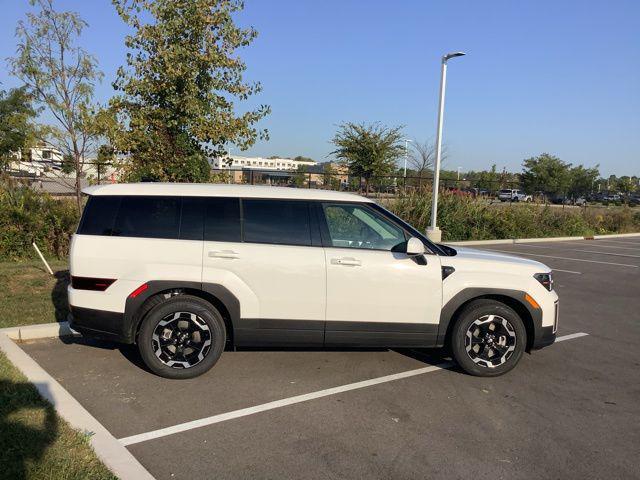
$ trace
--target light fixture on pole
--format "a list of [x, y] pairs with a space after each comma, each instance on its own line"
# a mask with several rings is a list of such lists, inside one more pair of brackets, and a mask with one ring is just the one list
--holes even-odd
[[404, 167], [404, 177], [406, 180], [407, 172], [408, 150], [408, 146], [409, 142], [412, 142], [412, 140], [406, 138], [404, 139], [405, 143], [405, 148]]
[[437, 242], [441, 241], [441, 231], [437, 226], [437, 214], [439, 182], [441, 162], [441, 154], [442, 134], [446, 81], [447, 63], [449, 59], [465, 55], [464, 51], [445, 54], [442, 58], [441, 69], [441, 75], [438, 116], [436, 140], [436, 156], [434, 166], [434, 171], [432, 193], [431, 225], [427, 229], [427, 237], [432, 241]]

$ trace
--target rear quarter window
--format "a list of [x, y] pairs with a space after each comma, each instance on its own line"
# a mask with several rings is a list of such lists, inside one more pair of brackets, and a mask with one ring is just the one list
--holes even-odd
[[90, 196], [84, 209], [81, 221], [78, 228], [77, 233], [85, 235], [111, 235], [121, 200], [120, 196]]

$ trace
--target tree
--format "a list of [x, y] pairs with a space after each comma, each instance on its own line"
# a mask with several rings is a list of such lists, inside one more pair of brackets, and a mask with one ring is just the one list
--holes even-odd
[[571, 181], [569, 189], [569, 194], [575, 197], [587, 195], [593, 191], [596, 182], [600, 175], [599, 170], [599, 164], [592, 168], [585, 168], [581, 165], [578, 165], [570, 170], [570, 177]]
[[537, 157], [533, 157], [523, 161], [523, 172], [521, 176], [524, 189], [528, 192], [534, 192], [541, 191], [547, 194], [566, 194], [571, 186], [571, 165], [552, 155], [544, 153]]
[[37, 113], [32, 105], [32, 99], [25, 88], [19, 88], [6, 91], [0, 91], [0, 166], [4, 168], [9, 164], [12, 155], [17, 153], [22, 152], [32, 144], [35, 132], [34, 125], [32, 122]]
[[[421, 142], [414, 140], [411, 144], [413, 150], [409, 156], [409, 162], [419, 177], [423, 177], [426, 172], [433, 169], [435, 158], [435, 145], [431, 144], [427, 141]], [[441, 160], [443, 163], [447, 156], [446, 157], [445, 149], [441, 153]]]
[[87, 23], [75, 12], [58, 12], [54, 10], [52, 0], [31, 0], [31, 4], [39, 8], [38, 13], [28, 13], [26, 22], [20, 21], [16, 30], [16, 35], [19, 40], [16, 57], [10, 59], [11, 72], [23, 81], [36, 102], [47, 108], [56, 121], [56, 126], [50, 126], [39, 135], [40, 140], [61, 150], [73, 163], [73, 169], [76, 173], [75, 186], [78, 210], [81, 208], [81, 185], [80, 180], [84, 167], [85, 157], [91, 150], [97, 137], [94, 129], [92, 100], [95, 83], [101, 79], [102, 75], [98, 69], [96, 60], [76, 43]]
[[246, 67], [236, 51], [251, 44], [258, 33], [252, 28], [240, 28], [234, 24], [233, 14], [243, 9], [241, 0], [112, 0], [120, 17], [134, 32], [124, 40], [129, 50], [126, 67], [120, 67], [113, 87], [120, 93], [111, 99], [108, 110], [103, 115], [105, 130], [117, 151], [129, 155], [129, 178], [147, 177], [172, 181], [207, 181], [210, 171], [208, 156], [226, 156], [225, 144], [232, 143], [244, 150], [254, 144], [257, 138], [268, 139], [267, 130], [258, 131], [254, 125], [271, 111], [265, 104], [236, 116], [234, 109], [234, 98], [243, 101], [262, 90], [259, 83], [245, 83], [242, 78]]
[[365, 178], [367, 193], [369, 189], [371, 177], [389, 175], [395, 171], [397, 159], [401, 157], [404, 152], [402, 141], [403, 136], [401, 132], [402, 127], [387, 127], [377, 123], [369, 125], [349, 122], [339, 125], [339, 129], [332, 140], [337, 149], [330, 153], [333, 154], [347, 166], [351, 175]]

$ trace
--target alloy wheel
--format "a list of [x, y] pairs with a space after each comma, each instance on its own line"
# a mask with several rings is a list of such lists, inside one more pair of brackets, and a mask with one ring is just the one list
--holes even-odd
[[514, 328], [508, 320], [498, 315], [485, 315], [473, 321], [467, 330], [465, 338], [465, 349], [469, 357], [475, 363], [481, 366], [489, 368], [495, 368], [507, 362], [515, 350], [516, 346], [516, 333]]
[[211, 349], [212, 339], [212, 333], [206, 322], [198, 315], [188, 312], [175, 312], [164, 317], [155, 327], [152, 337], [152, 347], [155, 354], [160, 361], [169, 367], [185, 369], [193, 367], [202, 361]]

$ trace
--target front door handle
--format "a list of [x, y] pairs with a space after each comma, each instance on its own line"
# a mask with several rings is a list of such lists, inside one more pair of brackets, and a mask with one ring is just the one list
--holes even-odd
[[214, 258], [222, 258], [235, 259], [240, 258], [240, 256], [237, 252], [230, 250], [222, 250], [220, 251], [210, 251], [208, 252], [208, 256]]
[[339, 258], [332, 258], [331, 260], [331, 264], [337, 265], [350, 266], [360, 266], [362, 265], [361, 261], [352, 257], [343, 257]]

